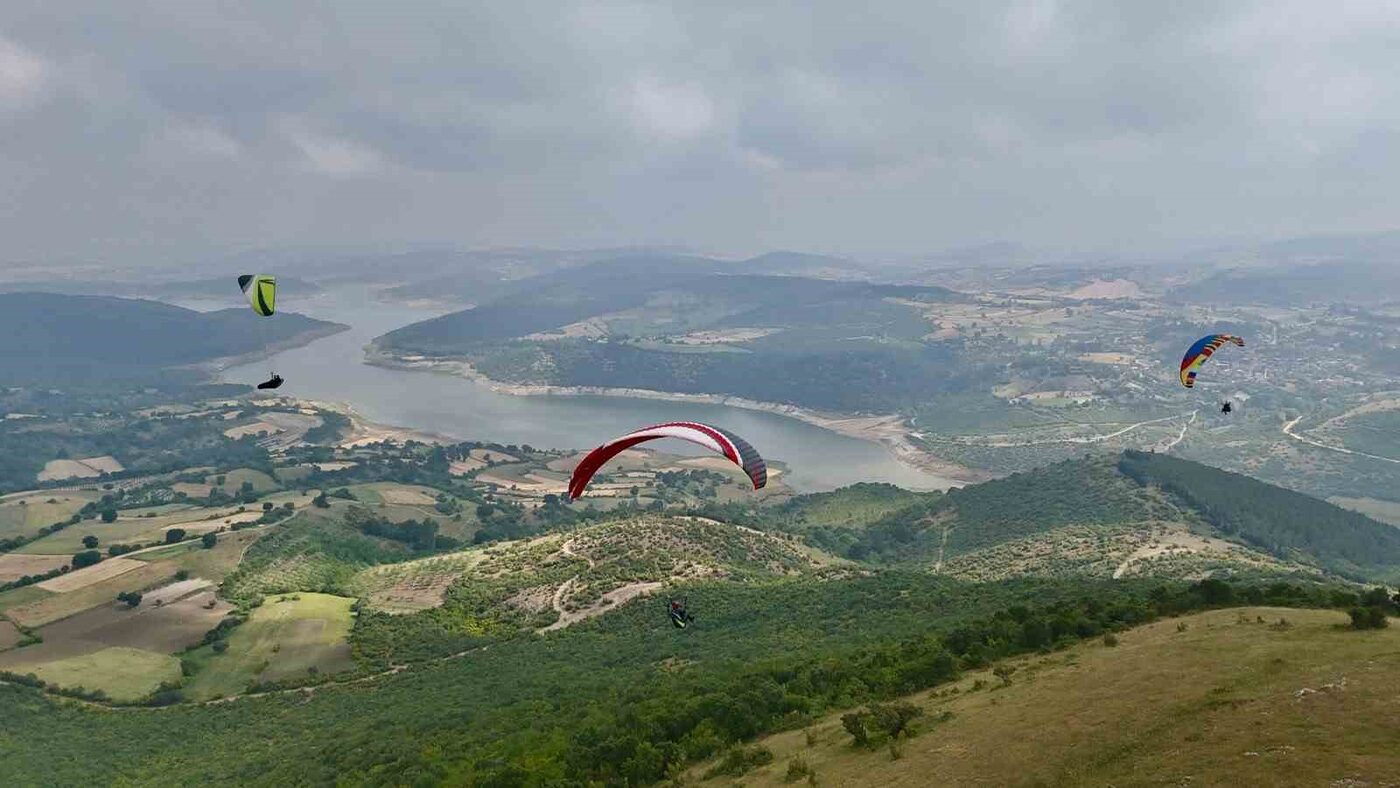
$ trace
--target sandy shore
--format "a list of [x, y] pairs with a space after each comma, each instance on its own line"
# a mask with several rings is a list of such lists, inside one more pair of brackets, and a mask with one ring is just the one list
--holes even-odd
[[351, 421], [350, 433], [342, 438], [338, 446], [348, 448], [387, 440], [402, 443], [410, 440], [430, 444], [456, 444], [464, 439], [436, 433], [374, 422], [358, 412], [349, 403], [282, 397], [276, 399], [280, 404], [303, 408], [312, 408], [341, 414]]
[[464, 361], [437, 360], [411, 356], [401, 357], [371, 347], [366, 349], [366, 363], [389, 368], [454, 375], [472, 380], [501, 393], [519, 396], [610, 396], [722, 405], [777, 414], [796, 419], [842, 435], [881, 444], [900, 462], [930, 474], [942, 477], [953, 487], [995, 478], [994, 474], [952, 463], [928, 452], [912, 441], [905, 419], [897, 414], [873, 415], [854, 415], [830, 413], [786, 404], [765, 402], [727, 395], [677, 393], [635, 388], [536, 385], [512, 384], [489, 378]]

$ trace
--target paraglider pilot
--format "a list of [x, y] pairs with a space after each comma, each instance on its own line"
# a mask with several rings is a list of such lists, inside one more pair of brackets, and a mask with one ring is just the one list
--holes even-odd
[[1232, 412], [1232, 405], [1230, 401], [1225, 401], [1221, 408], [1221, 413], [1228, 414]]
[[685, 628], [687, 625], [695, 620], [693, 616], [689, 614], [683, 601], [674, 599], [670, 603], [669, 613], [672, 624], [677, 628]]
[[261, 390], [276, 389], [280, 387], [283, 382], [283, 378], [275, 372], [270, 379], [257, 385], [257, 389]]

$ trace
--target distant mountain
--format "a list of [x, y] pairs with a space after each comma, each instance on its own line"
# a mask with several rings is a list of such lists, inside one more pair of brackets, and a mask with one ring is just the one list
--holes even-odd
[[[242, 296], [237, 287], [235, 276], [217, 278], [161, 281], [146, 278], [139, 281], [123, 279], [115, 280], [61, 279], [21, 282], [0, 282], [0, 292], [16, 293], [20, 292], [74, 295], [99, 295], [153, 299], [173, 299], [226, 300], [231, 304], [238, 303]], [[323, 289], [315, 283], [298, 277], [278, 276], [278, 290], [280, 299], [298, 299], [322, 293]]]
[[[927, 563], [974, 578], [1067, 572], [1189, 575], [1212, 569], [1289, 571], [1309, 567], [1357, 580], [1393, 580], [1400, 577], [1400, 530], [1315, 498], [1201, 464], [1161, 454], [1128, 451], [1118, 455], [1073, 460], [939, 495], [924, 495], [911, 503], [907, 492], [867, 484], [818, 497], [802, 496], [788, 505], [788, 515], [830, 549], [855, 557]], [[869, 513], [867, 519], [849, 516], [852, 511]], [[843, 520], [832, 519], [832, 511], [846, 513]]]
[[842, 278], [864, 272], [864, 266], [850, 259], [825, 255], [788, 251], [774, 251], [745, 260], [741, 266], [753, 273], [814, 275], [829, 278]]
[[1395, 262], [1341, 261], [1313, 264], [1290, 268], [1276, 267], [1237, 269], [1220, 272], [1187, 286], [1175, 289], [1169, 296], [1186, 301], [1227, 304], [1266, 304], [1286, 306], [1309, 306], [1339, 304], [1372, 304], [1400, 302], [1400, 255], [1396, 255]]
[[199, 377], [193, 366], [214, 360], [257, 352], [274, 345], [298, 341], [344, 329], [339, 325], [286, 312], [264, 321], [242, 307], [204, 313], [154, 301], [111, 297], [38, 293], [0, 293], [0, 377], [0, 385], [99, 385], [155, 381], [168, 374], [189, 378]]

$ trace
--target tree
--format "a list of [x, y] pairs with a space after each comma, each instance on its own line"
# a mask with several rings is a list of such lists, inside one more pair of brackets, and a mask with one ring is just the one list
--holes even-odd
[[1003, 682], [1003, 686], [1009, 686], [1011, 683], [1011, 677], [1017, 668], [1003, 664], [995, 666], [993, 674]]
[[269, 502], [264, 502], [262, 505], [262, 510], [267, 513], [273, 509], [273, 503]]
[[100, 518], [103, 523], [112, 523], [117, 519], [118, 515], [117, 511], [113, 508], [107, 508], [101, 511]]
[[201, 544], [204, 549], [211, 549], [218, 543], [218, 537], [216, 533], [211, 532], [204, 534], [201, 538]]
[[171, 528], [165, 532], [165, 544], [173, 544], [184, 540], [186, 533], [185, 529], [177, 528]]
[[326, 494], [323, 492], [313, 499], [313, 506], [320, 508], [331, 508]]
[[100, 552], [93, 550], [88, 550], [74, 554], [71, 564], [74, 569], [79, 569], [99, 563], [102, 559]]
[[909, 703], [895, 703], [886, 705], [875, 704], [869, 707], [870, 717], [878, 729], [882, 731], [892, 739], [898, 739], [900, 735], [907, 732], [912, 721], [923, 715], [923, 710]]
[[134, 608], [140, 605], [143, 596], [141, 592], [134, 591], [122, 592], [117, 595], [117, 601], [125, 603], [130, 608]]
[[98, 537], [94, 535], [88, 535], [83, 537], [82, 542], [83, 546], [88, 549], [93, 549], [98, 547], [99, 543]]

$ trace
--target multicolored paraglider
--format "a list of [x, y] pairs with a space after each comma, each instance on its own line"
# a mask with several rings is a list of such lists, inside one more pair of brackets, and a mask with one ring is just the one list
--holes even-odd
[[760, 455], [743, 439], [721, 428], [694, 422], [671, 422], [651, 426], [625, 435], [603, 444], [585, 456], [575, 469], [570, 480], [568, 492], [571, 501], [580, 498], [596, 471], [622, 451], [644, 442], [665, 438], [678, 438], [701, 446], [723, 456], [743, 470], [749, 477], [755, 490], [763, 488], [767, 480], [766, 464]]
[[1245, 343], [1243, 338], [1237, 336], [1225, 334], [1212, 334], [1204, 337], [1197, 341], [1188, 349], [1181, 362], [1180, 371], [1180, 380], [1183, 386], [1193, 388], [1199, 370], [1205, 363], [1218, 349], [1227, 344], [1233, 344], [1242, 348]]
[[[238, 277], [238, 285], [247, 298], [254, 312], [261, 317], [270, 317], [276, 312], [276, 299], [277, 281], [275, 277], [264, 274], [245, 274]], [[274, 372], [268, 380], [258, 384], [257, 388], [261, 390], [276, 389], [282, 385], [283, 379]], [[267, 346], [266, 337], [263, 336], [263, 345]], [[265, 334], [260, 328], [260, 335]]]

